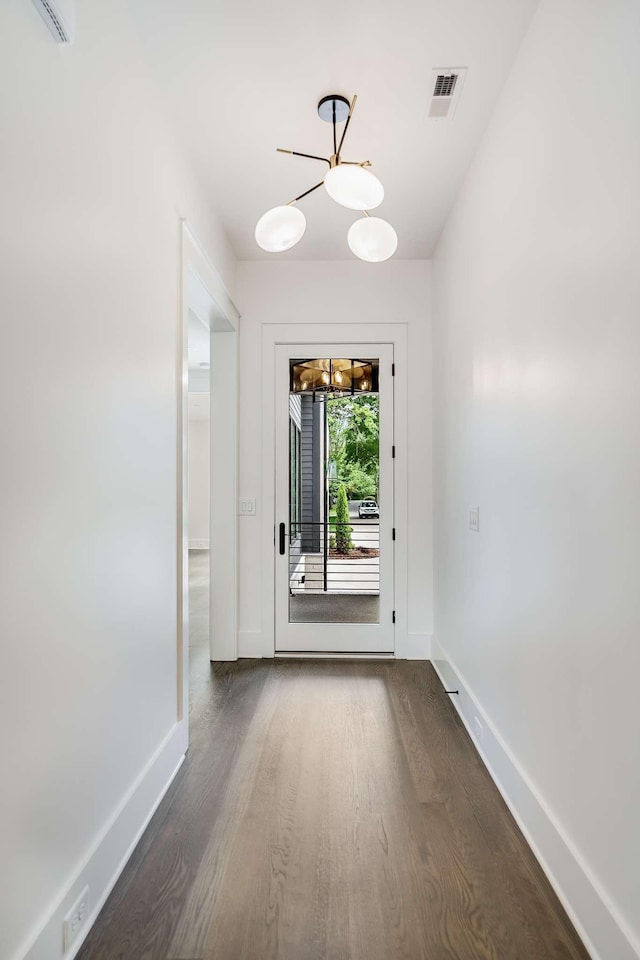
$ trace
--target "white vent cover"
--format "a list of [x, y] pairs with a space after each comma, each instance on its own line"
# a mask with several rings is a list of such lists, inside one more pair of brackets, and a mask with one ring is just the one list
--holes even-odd
[[455, 111], [468, 68], [438, 68], [433, 70], [433, 80], [432, 97], [428, 113], [429, 119], [436, 120], [451, 119]]
[[75, 37], [75, 11], [74, 0], [32, 0], [35, 6], [58, 44], [72, 44]]

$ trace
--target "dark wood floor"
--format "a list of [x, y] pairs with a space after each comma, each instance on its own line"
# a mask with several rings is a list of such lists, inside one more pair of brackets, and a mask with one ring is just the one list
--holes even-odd
[[247, 661], [208, 668], [208, 682], [200, 682], [192, 713], [191, 745], [187, 759], [79, 954], [80, 960], [272, 960], [570, 960], [588, 956], [479, 759], [430, 664], [410, 662], [383, 663]]

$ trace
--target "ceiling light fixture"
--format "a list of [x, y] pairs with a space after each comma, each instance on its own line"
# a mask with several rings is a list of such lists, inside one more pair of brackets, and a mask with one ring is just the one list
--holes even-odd
[[[333, 125], [333, 154], [327, 158], [277, 147], [278, 152], [328, 163], [329, 168], [323, 180], [284, 205], [271, 209], [260, 218], [255, 229], [256, 243], [267, 252], [282, 252], [294, 246], [305, 234], [306, 220], [301, 210], [293, 205], [322, 186], [334, 201], [347, 208], [364, 212], [364, 217], [353, 224], [348, 233], [348, 245], [356, 256], [368, 262], [380, 262], [394, 255], [398, 242], [396, 232], [390, 224], [378, 217], [369, 217], [368, 211], [379, 206], [384, 198], [384, 189], [380, 181], [367, 168], [371, 166], [371, 161], [342, 161], [341, 151], [357, 99], [356, 95], [351, 102], [341, 95], [330, 95], [321, 99], [318, 105], [318, 116]], [[337, 124], [343, 122], [345, 125], [338, 143]]]
[[313, 393], [314, 401], [322, 395], [337, 397], [378, 391], [379, 373], [379, 365], [377, 360], [367, 360], [321, 358], [306, 360], [293, 360], [290, 369], [290, 393]]

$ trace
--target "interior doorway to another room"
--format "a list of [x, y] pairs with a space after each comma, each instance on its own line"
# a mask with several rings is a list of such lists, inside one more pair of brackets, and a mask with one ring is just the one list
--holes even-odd
[[189, 622], [189, 698], [191, 705], [208, 681], [210, 657], [210, 450], [211, 427], [210, 406], [210, 366], [211, 334], [203, 321], [190, 310], [188, 320], [187, 343], [188, 367], [188, 424], [187, 451], [188, 501], [187, 522], [188, 548]]
[[228, 291], [186, 222], [182, 222], [182, 295], [178, 373], [177, 582], [178, 629], [177, 634], [177, 717], [183, 751], [187, 749], [189, 705], [210, 679], [210, 661], [237, 659], [237, 421], [238, 398], [238, 327], [240, 315]]

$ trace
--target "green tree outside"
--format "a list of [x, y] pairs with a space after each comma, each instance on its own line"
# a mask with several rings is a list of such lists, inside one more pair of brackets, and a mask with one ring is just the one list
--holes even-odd
[[327, 404], [327, 412], [330, 449], [329, 456], [335, 462], [338, 478], [346, 487], [347, 499], [355, 500], [378, 495], [379, 477], [379, 399], [378, 395], [367, 395], [330, 399]]
[[336, 519], [335, 536], [336, 550], [342, 554], [348, 554], [354, 545], [351, 538], [352, 528], [349, 524], [349, 509], [345, 484], [340, 483], [338, 490], [336, 509]]

